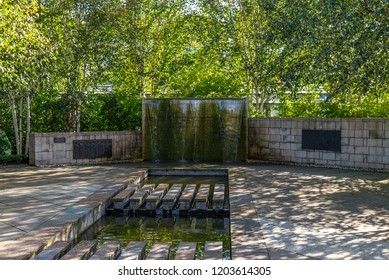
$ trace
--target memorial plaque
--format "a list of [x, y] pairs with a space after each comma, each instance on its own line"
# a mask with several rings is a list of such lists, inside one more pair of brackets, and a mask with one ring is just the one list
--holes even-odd
[[54, 143], [65, 143], [66, 142], [66, 138], [64, 137], [54, 137]]
[[73, 140], [73, 159], [90, 159], [99, 158], [112, 157], [112, 139], [103, 139], [99, 140]]
[[302, 149], [328, 150], [329, 151], [341, 152], [341, 130], [306, 130], [302, 129]]

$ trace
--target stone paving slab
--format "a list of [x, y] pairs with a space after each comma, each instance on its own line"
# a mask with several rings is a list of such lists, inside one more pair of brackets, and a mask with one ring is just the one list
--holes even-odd
[[267, 247], [269, 255], [269, 259], [272, 260], [318, 260], [314, 258], [289, 251], [276, 248]]
[[135, 241], [131, 241], [122, 252], [120, 256], [119, 255], [119, 260], [140, 260], [144, 258], [145, 254], [146, 242], [144, 241], [137, 242]]
[[180, 242], [179, 246], [177, 249], [175, 257], [175, 260], [195, 260], [196, 250], [197, 245], [196, 242]]
[[63, 260], [82, 260], [89, 259], [90, 256], [95, 252], [97, 245], [97, 241], [95, 240], [82, 240], [77, 244], [67, 253], [60, 259]]
[[38, 254], [32, 259], [37, 260], [56, 260], [60, 258], [67, 253], [71, 246], [71, 242], [67, 241], [56, 241], [48, 247], [46, 248]]
[[203, 260], [220, 260], [222, 259], [223, 243], [220, 241], [206, 241], [205, 244], [204, 251]]
[[54, 217], [57, 219], [62, 220], [70, 220], [68, 221], [76, 220], [80, 218], [89, 212], [93, 210], [93, 208], [88, 206], [77, 206], [66, 209]]
[[196, 186], [194, 184], [192, 185], [187, 185], [184, 190], [179, 200], [179, 204], [178, 206], [179, 210], [186, 211], [190, 210], [192, 207], [192, 206], [194, 199]]
[[162, 198], [166, 193], [168, 189], [169, 185], [170, 184], [159, 184], [150, 194], [149, 196], [145, 198], [145, 208], [148, 210], [155, 210], [159, 204]]
[[182, 184], [173, 184], [167, 193], [162, 199], [162, 203], [161, 208], [164, 210], [172, 210], [175, 205], [182, 190]]
[[132, 184], [128, 186], [123, 190], [113, 197], [113, 202], [115, 210], [116, 209], [123, 209], [129, 202], [129, 200], [130, 198], [139, 187], [140, 186], [136, 184]]
[[172, 243], [170, 242], [155, 242], [150, 248], [149, 252], [146, 258], [146, 260], [168, 260], [170, 255], [170, 250]]
[[41, 240], [36, 240], [28, 238], [23, 237], [16, 240], [9, 241], [0, 247], [0, 260], [25, 260], [29, 259], [34, 256], [34, 252], [42, 251], [44, 245]]
[[13, 226], [8, 225], [3, 223], [0, 223], [0, 247], [4, 246], [3, 245], [11, 240], [17, 239], [18, 238], [24, 235], [26, 232], [17, 228]]
[[121, 247], [121, 243], [118, 241], [106, 241], [96, 252], [90, 259], [91, 260], [113, 260], [117, 258], [119, 254]]
[[374, 260], [385, 260], [389, 259], [389, 243], [381, 241], [374, 241], [348, 234], [343, 234], [335, 229], [327, 228], [318, 229], [304, 226], [299, 226], [289, 222], [282, 221], [264, 218], [259, 219], [266, 243], [270, 247], [283, 249], [290, 252], [293, 252], [313, 258], [320, 259], [351, 259]]

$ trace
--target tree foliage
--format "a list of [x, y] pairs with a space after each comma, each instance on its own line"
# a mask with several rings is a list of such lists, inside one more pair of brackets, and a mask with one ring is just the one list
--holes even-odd
[[[272, 102], [281, 103], [278, 109], [280, 116], [299, 117], [388, 117], [388, 0], [311, 1], [235, 0], [214, 1], [204, 0], [76, 0], [19, 1], [2, 0], [0, 7], [0, 125], [10, 138], [15, 151], [22, 153], [22, 143], [28, 140], [29, 131], [78, 131], [139, 129], [141, 125], [141, 98], [149, 97], [249, 97], [252, 115], [264, 116], [269, 113], [266, 106]], [[325, 94], [325, 101], [317, 98]]]
[[35, 91], [41, 86], [45, 76], [49, 74], [44, 69], [50, 54], [50, 43], [45, 36], [39, 23], [39, 5], [37, 1], [15, 1], [5, 0], [1, 2], [0, 11], [0, 34], [2, 34], [0, 42], [0, 94], [8, 101], [12, 118], [14, 134], [14, 139], [17, 153], [21, 155], [22, 151], [24, 133], [23, 124], [23, 117], [26, 121], [25, 130], [26, 145], [25, 152], [28, 153], [28, 143], [30, 127], [30, 100]]
[[7, 136], [4, 131], [0, 129], [0, 155], [10, 155], [12, 150], [11, 144]]

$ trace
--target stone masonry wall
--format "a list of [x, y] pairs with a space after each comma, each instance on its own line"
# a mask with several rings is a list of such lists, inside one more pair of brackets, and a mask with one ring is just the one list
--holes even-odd
[[[30, 141], [29, 164], [40, 166], [55, 165], [78, 164], [84, 164], [101, 162], [137, 160], [142, 158], [142, 136], [141, 131], [129, 131], [107, 132], [91, 132], [71, 133], [67, 132], [47, 133], [33, 133], [30, 137]], [[73, 140], [105, 140], [112, 139], [112, 157], [85, 158], [79, 159], [74, 159], [73, 156], [74, 152], [73, 145]]]
[[[248, 123], [248, 159], [281, 163], [308, 164], [379, 170], [389, 170], [389, 119], [298, 119], [262, 118], [249, 118]], [[142, 160], [142, 136], [141, 131], [120, 131], [118, 132], [48, 133], [33, 133], [30, 138], [30, 152], [29, 156], [30, 164], [39, 166], [52, 165], [81, 164], [104, 162]], [[302, 148], [302, 130], [340, 131], [341, 150], [337, 151], [306, 149]], [[100, 139], [112, 139], [112, 157], [73, 159], [73, 140], [98, 140]], [[60, 137], [63, 142], [53, 140]]]
[[[249, 151], [248, 158], [254, 160], [303, 164], [309, 164], [367, 169], [384, 170], [389, 170], [389, 119], [294, 119], [260, 118], [249, 119]], [[341, 137], [341, 152], [334, 151], [307, 149], [302, 149], [302, 129], [307, 130], [336, 130], [340, 131]]]

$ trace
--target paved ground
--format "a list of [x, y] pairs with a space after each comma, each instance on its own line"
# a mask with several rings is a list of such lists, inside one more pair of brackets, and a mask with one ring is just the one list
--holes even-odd
[[129, 176], [134, 167], [106, 165], [108, 166], [89, 166], [75, 167], [41, 168], [29, 166], [18, 166], [4, 167], [0, 166], [0, 247], [10, 241], [21, 237], [46, 221], [51, 219], [65, 210], [108, 184]]
[[[255, 254], [261, 254], [261, 258], [280, 259], [384, 259], [389, 260], [389, 173], [364, 172], [335, 169], [255, 164], [246, 164], [241, 166], [216, 166], [229, 168], [234, 183], [231, 200], [234, 206], [231, 210], [232, 232], [236, 248], [242, 248], [242, 254], [236, 258], [255, 258]], [[9, 243], [24, 236], [45, 222], [62, 213], [84, 198], [113, 182], [127, 177], [136, 171], [150, 165], [143, 163], [132, 164], [46, 168], [26, 166], [0, 166], [0, 251]]]
[[246, 185], [250, 190], [251, 195], [263, 236], [271, 258], [298, 258], [298, 255], [316, 259], [389, 259], [389, 173], [379, 173], [317, 168], [308, 168], [284, 166], [254, 166], [246, 168]]

